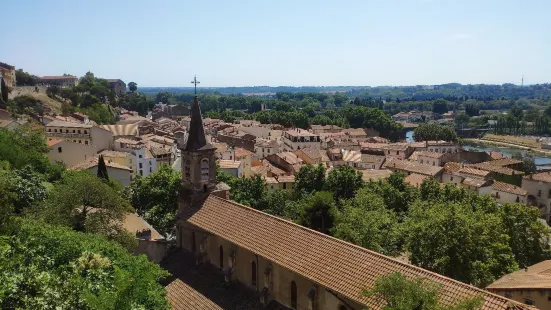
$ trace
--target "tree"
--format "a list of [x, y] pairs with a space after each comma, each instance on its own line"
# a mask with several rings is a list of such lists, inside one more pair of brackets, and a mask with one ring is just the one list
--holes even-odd
[[128, 85], [130, 91], [133, 93], [137, 91], [137, 83], [133, 82], [130, 82]]
[[1, 94], [0, 98], [3, 103], [7, 103], [8, 101], [8, 88], [3, 78], [0, 78], [0, 94]]
[[44, 207], [38, 207], [37, 213], [49, 223], [63, 225], [72, 228], [77, 231], [94, 233], [98, 233], [113, 239], [120, 237], [119, 235], [126, 233], [122, 228], [121, 224], [124, 217], [127, 212], [132, 212], [132, 208], [128, 204], [122, 197], [121, 194], [114, 189], [110, 185], [88, 171], [67, 171], [61, 180], [54, 184], [53, 188], [49, 191], [49, 195], [45, 202]]
[[406, 248], [410, 254], [410, 258], [412, 263], [421, 267], [469, 284], [480, 287], [484, 287], [504, 275], [516, 270], [518, 266], [508, 242], [509, 238], [499, 216], [493, 213], [488, 213], [468, 202], [418, 201], [410, 207], [409, 216], [404, 224], [404, 234], [406, 238]]
[[475, 297], [470, 299], [462, 300], [453, 305], [443, 305], [440, 299], [440, 295], [441, 285], [436, 282], [433, 282], [425, 278], [419, 278], [409, 279], [397, 271], [390, 274], [379, 277], [376, 281], [372, 289], [363, 292], [363, 295], [370, 297], [374, 296], [383, 302], [383, 310], [470, 310], [479, 309], [483, 301], [482, 297]]
[[23, 71], [22, 69], [18, 69], [15, 73], [17, 86], [34, 86], [38, 84], [39, 80], [40, 79], [36, 76]]
[[525, 268], [547, 259], [550, 259], [551, 255], [549, 241], [551, 231], [548, 226], [538, 220], [540, 213], [536, 207], [531, 207], [519, 204], [506, 204], [497, 209], [503, 223], [506, 233], [509, 237], [509, 244], [520, 268]]
[[395, 255], [400, 253], [397, 244], [398, 235], [397, 226], [398, 225], [396, 214], [386, 208], [384, 199], [367, 188], [362, 188], [356, 193], [355, 197], [348, 201], [344, 204], [334, 226], [330, 233], [335, 237], [387, 255]]
[[169, 165], [161, 165], [160, 169], [143, 178], [139, 176], [132, 182], [126, 191], [132, 206], [135, 208], [137, 213], [149, 223], [167, 239], [171, 240], [175, 238], [175, 220], [178, 209], [178, 193], [180, 186], [181, 174], [174, 171]]
[[0, 236], [0, 287], [0, 308], [7, 309], [169, 309], [166, 291], [159, 281], [168, 276], [168, 273], [155, 264], [148, 261], [144, 255], [136, 256], [130, 253], [123, 248], [106, 240], [101, 236], [76, 232], [66, 228], [53, 226], [43, 222], [17, 218], [16, 225], [11, 225], [5, 236]]
[[375, 193], [384, 199], [386, 207], [396, 213], [401, 217], [406, 216], [409, 206], [419, 198], [419, 191], [414, 187], [405, 182], [405, 175], [401, 173], [392, 173], [387, 180], [381, 180], [374, 182], [369, 182], [366, 187], [372, 192]]
[[315, 167], [309, 164], [308, 164], [300, 168], [295, 177], [295, 181], [294, 188], [295, 192], [301, 195], [304, 193], [308, 194], [316, 191], [320, 191], [324, 188], [325, 182], [325, 177], [326, 171], [325, 167], [321, 164]]
[[27, 166], [21, 170], [15, 170], [7, 172], [0, 172], [2, 174], [9, 180], [10, 190], [14, 195], [12, 202], [15, 214], [20, 214], [29, 209], [34, 205], [43, 201], [46, 197], [46, 189], [43, 184], [44, 180], [41, 174], [33, 172], [31, 166]]
[[439, 99], [433, 102], [433, 108], [432, 110], [434, 113], [443, 114], [448, 112], [448, 105], [447, 101], [442, 99]]
[[310, 228], [327, 234], [331, 229], [338, 215], [338, 210], [334, 202], [332, 194], [329, 192], [320, 191], [313, 194], [307, 201], [301, 221], [301, 224]]
[[457, 140], [457, 136], [455, 130], [451, 127], [438, 124], [423, 124], [419, 126], [414, 130], [414, 137], [415, 141], [436, 141], [440, 140], [456, 142]]
[[345, 198], [345, 199], [352, 198], [355, 194], [357, 190], [364, 186], [364, 181], [363, 181], [361, 172], [360, 172], [349, 166], [345, 165], [344, 166], [340, 166], [330, 171], [326, 181], [326, 189], [334, 194], [336, 201], [340, 199]]
[[522, 161], [522, 171], [526, 174], [528, 175], [537, 172], [537, 165], [536, 167], [534, 156], [528, 153], [524, 154], [520, 153], [514, 153], [511, 158], [517, 159]]
[[238, 202], [259, 210], [263, 209], [261, 202], [266, 193], [266, 185], [264, 181], [260, 175], [255, 175], [249, 178], [233, 178], [228, 185], [232, 188], [230, 193], [231, 199]]
[[109, 179], [106, 165], [104, 160], [103, 155], [100, 155], [98, 160], [98, 164], [97, 173], [98, 178], [103, 179], [106, 181], [109, 181]]

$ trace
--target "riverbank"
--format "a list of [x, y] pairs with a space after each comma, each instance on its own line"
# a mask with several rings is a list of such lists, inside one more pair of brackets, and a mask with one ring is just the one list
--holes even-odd
[[508, 142], [504, 142], [487, 139], [481, 138], [483, 139], [468, 138], [463, 139], [464, 143], [473, 144], [487, 145], [501, 147], [507, 147], [527, 151], [546, 155], [551, 157], [551, 150], [546, 150], [539, 148], [530, 147], [513, 143]]

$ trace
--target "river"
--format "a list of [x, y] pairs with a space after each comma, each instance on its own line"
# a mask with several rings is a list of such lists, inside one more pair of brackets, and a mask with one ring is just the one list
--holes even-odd
[[[535, 163], [539, 166], [544, 165], [551, 165], [551, 157], [528, 151], [509, 147], [501, 147], [484, 144], [473, 144], [467, 143], [463, 145], [464, 150], [483, 151], [487, 151], [485, 152], [493, 151], [501, 153], [508, 157], [512, 157], [513, 154], [519, 153], [523, 155], [529, 153], [534, 156]], [[413, 131], [408, 131], [406, 134], [406, 142], [414, 142], [413, 135]]]

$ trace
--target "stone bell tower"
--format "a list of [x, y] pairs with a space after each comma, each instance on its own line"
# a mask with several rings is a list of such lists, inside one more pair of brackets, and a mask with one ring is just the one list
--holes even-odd
[[192, 203], [196, 200], [202, 198], [215, 189], [216, 185], [216, 169], [215, 152], [216, 148], [206, 141], [201, 113], [197, 96], [195, 95], [190, 113], [191, 117], [187, 142], [183, 141], [178, 141], [178, 147], [181, 151], [182, 167], [182, 184], [180, 196], [180, 208], [184, 205]]

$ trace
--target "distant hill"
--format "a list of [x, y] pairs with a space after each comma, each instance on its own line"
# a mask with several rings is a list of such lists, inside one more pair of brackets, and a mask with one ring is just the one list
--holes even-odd
[[[394, 86], [379, 86], [375, 87], [363, 86], [326, 86], [322, 87], [312, 86], [303, 86], [299, 87], [281, 86], [276, 87], [266, 86], [236, 87], [198, 87], [198, 92], [204, 94], [238, 94], [264, 96], [273, 96], [279, 92], [284, 92], [295, 93], [300, 92], [329, 93], [344, 92], [350, 97], [391, 99], [393, 100], [398, 99], [428, 100], [442, 98], [454, 98], [465, 97], [481, 99], [494, 99], [509, 98], [513, 99], [526, 98], [541, 98], [546, 99], [551, 98], [551, 83], [524, 86], [509, 84], [496, 85], [484, 84], [474, 84], [464, 85], [457, 83], [449, 83], [438, 85]], [[184, 93], [193, 93], [193, 87], [140, 87], [140, 91], [149, 94], [155, 94], [159, 92], [166, 91], [177, 94]]]
[[38, 87], [39, 91], [37, 94], [34, 86], [24, 86], [22, 87], [14, 87], [9, 95], [9, 99], [14, 99], [15, 97], [22, 96], [26, 95], [31, 97], [42, 103], [46, 110], [50, 110], [52, 112], [56, 114], [61, 114], [61, 107], [62, 103], [60, 101], [51, 98], [46, 95], [46, 87]]

